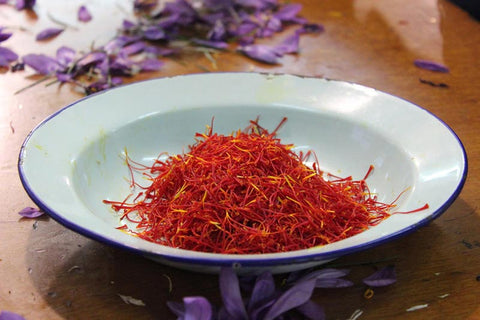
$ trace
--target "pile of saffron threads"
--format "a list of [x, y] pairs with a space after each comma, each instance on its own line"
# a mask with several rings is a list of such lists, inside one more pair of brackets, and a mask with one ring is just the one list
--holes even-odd
[[212, 126], [207, 126], [206, 133], [195, 133], [195, 144], [188, 146], [189, 152], [179, 155], [172, 155], [163, 161], [157, 159], [151, 167], [144, 166], [126, 157], [130, 170], [142, 171], [152, 183], [147, 187], [140, 186], [132, 180], [132, 184], [142, 189], [129, 204], [128, 198], [121, 202], [105, 200], [116, 211], [122, 214], [121, 219], [126, 219], [136, 224], [135, 230], [121, 227], [141, 238], [162, 245], [196, 251], [229, 254], [254, 254], [282, 252], [303, 249], [329, 244], [355, 235], [378, 223], [390, 215], [389, 210], [395, 205], [378, 202], [368, 189], [366, 179], [372, 170], [372, 165], [362, 180], [354, 180], [350, 177], [342, 178], [324, 174], [315, 161], [312, 168], [303, 163], [312, 153], [296, 154], [291, 144], [282, 144], [276, 133], [286, 120], [285, 117], [272, 133], [260, 126], [258, 120], [252, 120], [247, 128], [227, 136], [213, 133]]

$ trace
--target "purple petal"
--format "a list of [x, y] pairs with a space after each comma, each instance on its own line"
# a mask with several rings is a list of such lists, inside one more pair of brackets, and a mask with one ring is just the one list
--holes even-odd
[[59, 69], [59, 65], [56, 60], [52, 58], [42, 54], [29, 54], [22, 57], [24, 63], [35, 70], [37, 72], [44, 75], [48, 75], [51, 74]]
[[30, 9], [34, 6], [36, 1], [34, 0], [17, 0], [15, 6], [17, 10]]
[[211, 320], [212, 316], [212, 307], [210, 303], [206, 298], [202, 297], [184, 297], [183, 300], [185, 308], [185, 312], [184, 317], [185, 320]]
[[259, 44], [254, 44], [245, 46], [239, 48], [239, 51], [251, 58], [258, 61], [267, 63], [272, 64], [277, 64], [278, 60], [281, 55], [277, 52], [275, 48], [267, 45]]
[[290, 310], [298, 307], [304, 304], [310, 300], [312, 294], [315, 287], [316, 279], [311, 279], [309, 280], [301, 281], [296, 284], [281, 295], [270, 308], [265, 316], [262, 320], [272, 320], [276, 318], [286, 312]]
[[4, 60], [7, 64], [18, 59], [18, 55], [16, 53], [9, 49], [4, 47], [0, 47], [0, 59]]
[[394, 266], [387, 266], [362, 280], [367, 285], [372, 287], [376, 287], [387, 286], [392, 284], [396, 282], [396, 275]]
[[192, 6], [190, 3], [185, 0], [178, 0], [166, 3], [164, 8], [163, 13], [169, 13], [174, 20], [170, 20], [169, 23], [173, 23], [178, 25], [187, 26], [193, 22], [197, 16], [196, 10]]
[[135, 10], [143, 11], [147, 11], [153, 8], [157, 5], [158, 1], [159, 0], [135, 0], [133, 5]]
[[41, 32], [37, 34], [36, 39], [38, 41], [47, 40], [53, 38], [57, 36], [65, 30], [61, 28], [48, 28], [41, 31]]
[[124, 19], [122, 23], [122, 27], [123, 29], [127, 29], [127, 30], [135, 27], [136, 25], [135, 23], [129, 20], [125, 19]]
[[144, 51], [147, 53], [149, 53], [158, 56], [166, 56], [171, 55], [177, 52], [177, 50], [170, 48], [165, 48], [157, 46], [147, 46]]
[[295, 33], [289, 36], [283, 40], [280, 44], [275, 47], [275, 50], [280, 54], [293, 53], [297, 53], [299, 50], [299, 40], [300, 38], [299, 33], [295, 32]]
[[151, 58], [153, 59], [145, 59], [141, 61], [138, 65], [139, 65], [141, 71], [156, 71], [160, 69], [164, 64], [163, 62], [157, 59]]
[[95, 52], [91, 52], [87, 54], [79, 60], [77, 64], [79, 68], [81, 68], [92, 65], [100, 63], [108, 58], [107, 54], [103, 52], [99, 52], [97, 51]]
[[449, 71], [448, 67], [438, 63], [430, 61], [417, 59], [417, 60], [414, 61], [415, 67], [416, 65], [419, 69], [420, 68], [436, 72], [439, 72], [448, 73]]
[[18, 212], [19, 215], [26, 218], [36, 218], [41, 216], [45, 213], [41, 210], [36, 208], [30, 207], [26, 207]]
[[8, 39], [12, 36], [12, 33], [7, 33], [9, 32], [5, 33], [0, 31], [0, 42], [2, 42]]
[[349, 272], [349, 270], [345, 269], [325, 268], [326, 269], [322, 269], [311, 272], [302, 277], [299, 281], [301, 282], [302, 281], [311, 279], [320, 280], [335, 279], [346, 276]]
[[249, 314], [251, 314], [253, 310], [260, 307], [269, 301], [274, 297], [275, 293], [275, 284], [273, 276], [270, 272], [265, 272], [258, 276], [257, 278], [250, 297], [247, 308]]
[[194, 43], [198, 45], [211, 48], [218, 49], [222, 50], [228, 48], [228, 44], [226, 42], [220, 41], [206, 40], [194, 38], [194, 39], [190, 40]]
[[151, 40], [161, 40], [166, 38], [166, 34], [162, 27], [150, 27], [146, 29], [143, 34], [146, 39]]
[[335, 278], [337, 279], [318, 279], [316, 282], [316, 287], [319, 288], [342, 288], [349, 287], [353, 286], [353, 282], [349, 281], [350, 280], [341, 279]]
[[226, 33], [225, 23], [220, 19], [216, 19], [213, 28], [208, 32], [207, 37], [207, 38], [211, 40], [217, 40], [217, 41], [225, 39]]
[[87, 10], [86, 6], [83, 5], [79, 7], [78, 12], [78, 20], [83, 22], [87, 22], [91, 20], [92, 18], [92, 16], [88, 9]]
[[0, 320], [24, 320], [26, 319], [22, 316], [18, 314], [8, 311], [1, 311], [0, 314]]
[[255, 23], [251, 21], [243, 21], [236, 29], [232, 30], [229, 30], [233, 35], [238, 36], [243, 36], [251, 33], [259, 27], [258, 24]]
[[243, 301], [240, 290], [239, 282], [238, 278], [236, 274], [232, 268], [222, 268], [220, 272], [219, 280], [220, 284], [220, 290], [222, 298], [226, 311], [232, 319], [247, 319], [247, 313]]
[[167, 303], [166, 303], [168, 307], [173, 313], [179, 317], [179, 318], [184, 316], [185, 312], [185, 306], [184, 304], [179, 302], [167, 301]]
[[283, 21], [290, 21], [294, 19], [302, 9], [302, 5], [300, 4], [287, 4], [280, 8], [274, 15], [274, 16]]
[[145, 46], [146, 46], [144, 42], [140, 41], [134, 43], [124, 47], [120, 50], [119, 55], [132, 55], [140, 52], [144, 50]]
[[71, 73], [64, 73], [58, 72], [56, 75], [57, 80], [62, 83], [71, 81], [73, 79], [74, 75]]
[[310, 300], [304, 304], [300, 306], [297, 307], [296, 310], [303, 314], [307, 319], [314, 320], [323, 320], [326, 318], [324, 309], [320, 305]]
[[75, 56], [75, 52], [76, 51], [71, 48], [64, 46], [63, 46], [58, 49], [57, 48], [56, 57], [57, 62], [63, 66], [68, 66], [74, 60]]

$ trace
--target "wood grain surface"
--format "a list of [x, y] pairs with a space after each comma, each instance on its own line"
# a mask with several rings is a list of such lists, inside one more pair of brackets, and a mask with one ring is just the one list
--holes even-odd
[[[335, 264], [351, 268], [350, 278], [357, 284], [350, 289], [315, 290], [313, 299], [325, 307], [327, 319], [348, 319], [357, 308], [363, 312], [359, 319], [480, 319], [480, 176], [480, 83], [480, 23], [449, 1], [302, 0], [302, 15], [311, 21], [323, 24], [326, 31], [317, 35], [307, 35], [301, 38], [301, 54], [284, 57], [281, 65], [264, 65], [232, 52], [215, 55], [216, 65], [201, 54], [185, 54], [179, 60], [167, 60], [161, 71], [139, 74], [128, 81], [191, 73], [223, 71], [254, 71], [287, 73], [344, 80], [372, 87], [418, 104], [439, 117], [454, 130], [465, 146], [469, 161], [468, 179], [460, 196], [445, 213], [426, 227], [392, 242], [336, 260]], [[47, 217], [32, 220], [19, 218], [18, 211], [27, 206], [35, 206], [23, 189], [17, 173], [17, 160], [20, 147], [27, 134], [47, 116], [82, 97], [82, 93], [68, 85], [36, 85], [18, 94], [13, 93], [38, 79], [31, 70], [12, 73], [2, 68], [0, 76], [0, 309], [19, 313], [27, 319], [175, 319], [164, 303], [170, 300], [179, 301], [186, 295], [203, 295], [215, 303], [220, 303], [216, 276], [191, 273], [168, 267], [80, 236]], [[131, 16], [131, 1], [109, 0], [70, 1], [38, 0], [34, 11], [18, 11], [7, 5], [0, 6], [0, 26], [8, 26], [15, 34], [3, 44], [21, 55], [32, 53], [53, 54], [58, 47], [65, 45], [84, 51], [93, 43], [100, 44], [114, 36], [123, 19]], [[396, 265], [398, 280], [393, 286], [376, 289], [372, 299], [363, 298], [365, 288], [359, 280], [387, 262]], [[43, 28], [53, 26], [52, 17], [75, 25], [53, 40], [40, 43], [34, 41], [34, 35]], [[436, 73], [414, 67], [414, 59], [434, 60], [450, 67], [450, 73]], [[89, 23], [79, 24], [75, 19], [78, 6], [85, 3], [90, 9], [94, 18]], [[129, 296], [142, 300], [147, 305], [142, 307], [124, 303], [119, 295]], [[448, 87], [437, 87], [421, 82], [445, 83]], [[406, 311], [419, 304], [427, 307], [412, 311]]]

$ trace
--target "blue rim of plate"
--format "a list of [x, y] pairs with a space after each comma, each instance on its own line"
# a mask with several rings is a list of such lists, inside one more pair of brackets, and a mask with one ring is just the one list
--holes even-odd
[[[177, 263], [185, 263], [203, 266], [227, 267], [232, 266], [253, 267], [278, 266], [326, 260], [331, 260], [381, 245], [407, 235], [426, 225], [440, 216], [450, 207], [460, 194], [465, 184], [468, 173], [468, 161], [465, 148], [459, 137], [450, 126], [436, 115], [422, 107], [403, 98], [372, 88], [352, 82], [346, 81], [289, 74], [300, 78], [319, 79], [340, 83], [344, 83], [370, 89], [393, 98], [404, 101], [417, 108], [426, 112], [446, 128], [456, 140], [462, 153], [464, 169], [460, 180], [454, 191], [446, 201], [435, 211], [424, 219], [401, 230], [362, 244], [325, 252], [307, 254], [291, 257], [282, 257], [268, 258], [269, 254], [233, 255], [229, 258], [214, 259], [221, 254], [209, 254], [212, 258], [189, 257], [187, 258], [180, 255], [170, 255], [147, 251], [122, 244], [84, 228], [68, 220], [44, 203], [34, 192], [28, 182], [23, 167], [23, 161], [25, 149], [30, 139], [38, 129], [67, 109], [74, 107], [81, 102], [114, 90], [119, 90], [132, 84], [127, 84], [93, 94], [82, 98], [56, 111], [42, 121], [30, 131], [21, 146], [18, 159], [18, 170], [20, 179], [24, 189], [33, 202], [43, 211], [60, 224], [73, 231], [89, 238], [116, 248], [140, 255]], [[244, 74], [247, 72], [219, 72], [215, 74]], [[174, 78], [194, 76], [199, 74], [176, 75]], [[135, 83], [154, 81], [161, 78], [143, 80]], [[269, 73], [264, 75], [270, 76], [283, 75]], [[263, 257], [260, 261], [257, 257]]]

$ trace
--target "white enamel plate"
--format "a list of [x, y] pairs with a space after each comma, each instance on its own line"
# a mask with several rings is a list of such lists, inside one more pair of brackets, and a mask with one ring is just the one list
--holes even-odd
[[[69, 105], [52, 115], [32, 131], [23, 144], [19, 157], [19, 172], [25, 190], [37, 205], [64, 226], [93, 239], [141, 254], [147, 257], [172, 266], [203, 272], [216, 272], [221, 266], [234, 266], [242, 272], [259, 272], [266, 269], [276, 273], [306, 268], [395, 239], [426, 224], [444, 212], [460, 193], [467, 175], [467, 161], [465, 151], [457, 136], [446, 124], [424, 109], [406, 101], [370, 88], [345, 82], [285, 75], [271, 75], [248, 73], [215, 73], [171, 77], [141, 82], [96, 94]], [[428, 203], [429, 209], [409, 214], [394, 214], [376, 226], [355, 236], [329, 245], [291, 252], [249, 255], [229, 255], [195, 252], [154, 244], [115, 229], [123, 223], [103, 200], [123, 200], [129, 193], [129, 170], [122, 155], [126, 149], [133, 160], [149, 165], [161, 152], [182, 153], [194, 142], [194, 133], [204, 131], [214, 117], [214, 132], [226, 134], [244, 128], [259, 115], [262, 127], [273, 130], [284, 116], [289, 119], [277, 134], [283, 143], [292, 143], [300, 150], [312, 149], [316, 154], [322, 170], [344, 177], [363, 178], [371, 164], [376, 168], [367, 181], [371, 191], [377, 194], [379, 202], [392, 202], [404, 189], [395, 211], [412, 211]]]

